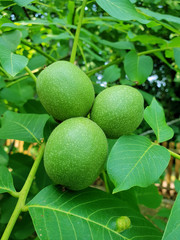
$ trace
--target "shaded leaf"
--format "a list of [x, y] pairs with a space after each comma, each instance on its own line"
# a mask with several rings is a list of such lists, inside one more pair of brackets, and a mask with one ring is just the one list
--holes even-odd
[[[138, 212], [130, 208], [128, 204], [120, 200], [112, 195], [96, 189], [90, 188], [80, 191], [67, 191], [63, 192], [58, 187], [52, 186], [48, 186], [39, 193], [28, 205], [29, 211], [33, 221], [37, 234], [40, 239], [47, 239], [51, 240], [58, 239], [74, 240], [81, 239], [123, 239], [129, 240], [136, 237], [136, 239], [152, 239], [156, 240], [161, 239], [161, 233], [155, 228]], [[130, 228], [122, 232], [118, 233], [116, 227], [116, 219], [121, 216], [128, 216], [130, 219], [132, 224]]]
[[145, 23], [149, 22], [144, 17], [144, 16], [138, 13], [132, 3], [128, 0], [120, 0], [122, 1], [116, 0], [96, 0], [96, 1], [101, 8], [105, 10], [108, 14], [120, 20], [137, 20], [143, 23]]
[[9, 168], [3, 167], [5, 166], [0, 166], [0, 193], [9, 192], [14, 192], [16, 191], [13, 184], [13, 180], [11, 174], [8, 169]]
[[144, 13], [148, 15], [149, 16], [153, 17], [158, 20], [165, 20], [169, 22], [172, 22], [180, 24], [180, 18], [178, 17], [166, 14], [162, 14], [157, 12], [154, 12], [148, 9], [144, 8], [140, 7], [142, 8], [137, 8], [140, 10]]
[[5, 152], [3, 147], [1, 145], [0, 147], [0, 166], [3, 165], [3, 166], [7, 166], [9, 158], [8, 154]]
[[167, 224], [166, 227], [162, 240], [173, 240], [177, 239], [178, 240], [180, 235], [180, 226], [179, 222], [180, 210], [180, 192], [179, 192], [175, 202], [171, 211], [171, 213]]
[[0, 100], [0, 116], [6, 111], [8, 110], [7, 106], [4, 102]]
[[32, 218], [31, 220], [30, 216], [28, 212], [27, 213], [23, 213], [23, 215], [21, 212], [21, 218], [17, 222], [13, 230], [13, 234], [15, 237], [15, 239], [22, 240], [29, 239], [28, 237], [32, 238], [31, 234], [35, 231], [34, 228], [32, 221]]
[[153, 144], [148, 138], [141, 136], [131, 135], [133, 136], [123, 136], [118, 139], [111, 151], [108, 160], [107, 164], [107, 168], [108, 174], [115, 187], [114, 193], [121, 191], [126, 190], [134, 186], [146, 187], [155, 182], [161, 175], [166, 168], [170, 159], [170, 155], [167, 149], [161, 146]]
[[58, 123], [52, 118], [54, 117], [50, 117], [46, 123], [44, 129], [43, 133], [45, 142], [47, 142], [48, 139], [51, 133], [58, 125]]
[[42, 67], [44, 67], [47, 61], [45, 57], [39, 54], [38, 54], [34, 56], [29, 60], [28, 65], [28, 67], [32, 70]]
[[125, 56], [124, 65], [125, 71], [130, 80], [135, 83], [141, 84], [145, 82], [151, 73], [153, 69], [153, 62], [151, 57], [147, 56], [138, 56], [136, 52], [135, 51], [131, 51]]
[[168, 45], [169, 47], [178, 48], [180, 47], [180, 37], [176, 37], [174, 38], [170, 41]]
[[6, 48], [13, 52], [14, 51], [15, 51], [17, 47], [20, 43], [21, 36], [21, 32], [17, 30], [13, 30], [15, 31], [11, 31], [3, 33], [0, 37], [0, 44], [1, 48]]
[[25, 155], [21, 153], [17, 153], [10, 155], [10, 158], [8, 166], [13, 170], [12, 173], [12, 174], [14, 181], [14, 186], [16, 187], [17, 191], [20, 191], [23, 186], [30, 171], [34, 161], [30, 156]]
[[128, 50], [134, 49], [134, 45], [130, 42], [126, 41], [112, 42], [105, 40], [101, 40], [100, 43], [106, 46], [109, 46], [113, 48], [120, 49], [130, 49]]
[[24, 7], [22, 6], [26, 6], [30, 3], [34, 1], [32, 0], [14, 0], [14, 2], [16, 2], [19, 6]]
[[121, 70], [117, 65], [113, 65], [109, 67], [104, 70], [103, 79], [104, 81], [112, 83], [113, 82], [114, 82], [120, 78], [120, 74]]
[[157, 187], [153, 184], [145, 188], [137, 187], [135, 187], [135, 189], [139, 205], [140, 204], [142, 204], [150, 208], [156, 208], [160, 206], [163, 197], [159, 193]]
[[7, 88], [4, 88], [1, 92], [1, 98], [6, 99], [6, 100], [14, 105], [19, 107], [23, 105], [27, 100], [32, 98], [34, 94], [35, 91], [34, 86], [34, 81], [30, 78], [29, 78], [22, 81], [18, 82]]
[[28, 59], [26, 57], [12, 53], [9, 49], [5, 48], [2, 48], [0, 52], [0, 61], [3, 67], [10, 75], [14, 76], [18, 73], [22, 71], [24, 69], [28, 62]]
[[173, 129], [167, 125], [166, 120], [165, 122], [165, 117], [163, 109], [156, 100], [154, 97], [153, 99], [150, 106], [146, 107], [145, 111], [144, 112], [144, 118], [147, 123], [148, 123], [155, 133], [157, 138], [157, 141], [160, 143], [168, 140], [172, 138], [174, 134]]
[[43, 138], [43, 129], [45, 124], [49, 117], [49, 115], [45, 114], [24, 114], [7, 111], [4, 115], [2, 119], [2, 126], [0, 129], [0, 138], [3, 139], [15, 139], [24, 141], [29, 142], [36, 142], [40, 143], [40, 139]]
[[25, 111], [25, 112], [30, 113], [43, 114], [47, 114], [46, 110], [44, 108], [39, 100], [31, 99], [29, 100], [25, 103], [23, 107]]
[[6, 194], [6, 195], [4, 194], [2, 199], [0, 201], [0, 209], [1, 207], [0, 212], [1, 210], [0, 219], [0, 225], [3, 224], [7, 224], [12, 214], [17, 202], [17, 198], [15, 198], [10, 195]]
[[174, 48], [174, 55], [175, 61], [179, 68], [180, 68], [180, 48]]

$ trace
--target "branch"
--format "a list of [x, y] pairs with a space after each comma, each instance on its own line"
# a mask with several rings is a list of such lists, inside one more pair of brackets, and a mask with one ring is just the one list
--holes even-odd
[[33, 44], [28, 41], [24, 39], [21, 39], [21, 42], [25, 45], [35, 50], [41, 54], [42, 55], [43, 55], [52, 62], [56, 62], [57, 60], [53, 57], [43, 51], [38, 47], [33, 45]]
[[75, 35], [73, 47], [70, 60], [71, 63], [74, 63], [76, 55], [76, 54], [78, 43], [80, 32], [83, 18], [84, 14], [84, 12], [87, 0], [83, 0], [82, 6], [79, 19], [78, 24], [76, 31], [76, 34]]
[[23, 209], [24, 208], [26, 199], [33, 181], [34, 177], [36, 173], [44, 152], [45, 145], [44, 142], [41, 146], [40, 150], [36, 159], [27, 178], [25, 183], [22, 189], [19, 194], [19, 198], [15, 208], [8, 223], [4, 232], [2, 236], [1, 240], [8, 240], [15, 224], [17, 220], [19, 215]]

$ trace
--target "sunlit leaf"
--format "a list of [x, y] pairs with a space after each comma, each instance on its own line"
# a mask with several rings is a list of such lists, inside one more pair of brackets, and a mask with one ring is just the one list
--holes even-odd
[[151, 57], [149, 56], [138, 56], [136, 52], [135, 51], [131, 51], [127, 54], [126, 54], [124, 62], [124, 67], [127, 75], [132, 82], [140, 84], [144, 83], [147, 79], [148, 77], [151, 73], [153, 69], [153, 62]]
[[115, 144], [110, 152], [107, 164], [107, 168], [108, 174], [115, 187], [114, 193], [121, 191], [126, 190], [134, 186], [146, 187], [150, 185], [156, 181], [161, 175], [166, 168], [170, 159], [170, 155], [167, 149], [161, 146], [153, 144], [148, 138], [141, 136], [131, 135], [133, 136], [123, 136], [119, 138]]
[[110, 15], [120, 20], [137, 20], [143, 23], [145, 23], [150, 22], [146, 20], [143, 15], [139, 14], [136, 10], [133, 4], [128, 0], [120, 0], [122, 1], [116, 0], [96, 0], [96, 1], [100, 6], [102, 8]]
[[148, 123], [155, 133], [157, 138], [157, 141], [160, 143], [164, 141], [166, 141], [172, 138], [174, 134], [173, 129], [167, 125], [166, 120], [165, 122], [165, 117], [163, 109], [156, 100], [154, 97], [153, 99], [150, 106], [147, 107], [144, 112], [144, 118], [146, 121]]
[[45, 124], [49, 117], [49, 115], [45, 114], [23, 114], [11, 112], [12, 111], [6, 111], [2, 119], [2, 126], [0, 129], [0, 139], [15, 139], [24, 141], [29, 142], [36, 142], [40, 143], [40, 139], [43, 138], [43, 129]]
[[[90, 188], [80, 191], [68, 191], [62, 192], [59, 187], [52, 186], [48, 186], [39, 193], [28, 205], [29, 211], [39, 238], [43, 240], [47, 239], [51, 240], [58, 239], [74, 240], [81, 239], [98, 239], [129, 240], [133, 238], [140, 239], [150, 239], [161, 240], [161, 233], [138, 212], [129, 207], [127, 203], [120, 200], [112, 195], [96, 189]], [[116, 219], [121, 216], [126, 216], [130, 218], [131, 223], [131, 227], [121, 232], [117, 232]]]
[[171, 212], [165, 231], [162, 240], [173, 240], [177, 239], [178, 240], [180, 235], [180, 226], [179, 222], [180, 210], [180, 192], [179, 192], [175, 202], [171, 211]]

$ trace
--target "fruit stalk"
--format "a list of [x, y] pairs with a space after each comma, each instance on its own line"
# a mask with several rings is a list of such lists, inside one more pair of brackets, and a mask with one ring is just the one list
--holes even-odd
[[82, 6], [79, 19], [77, 28], [74, 41], [71, 55], [70, 62], [73, 63], [74, 63], [76, 55], [77, 48], [78, 44], [79, 36], [81, 27], [84, 14], [84, 12], [87, 0], [83, 0]]
[[26, 199], [30, 189], [32, 183], [35, 175], [36, 173], [41, 160], [44, 152], [45, 145], [44, 142], [41, 146], [39, 153], [34, 163], [23, 187], [19, 194], [19, 198], [17, 202], [16, 206], [13, 212], [9, 221], [3, 234], [1, 240], [8, 240], [11, 233], [19, 215], [23, 209], [24, 208]]

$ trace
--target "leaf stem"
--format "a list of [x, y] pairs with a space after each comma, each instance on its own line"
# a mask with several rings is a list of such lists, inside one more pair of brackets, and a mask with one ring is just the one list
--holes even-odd
[[25, 183], [22, 189], [19, 194], [19, 198], [13, 213], [12, 214], [10, 219], [2, 236], [1, 240], [8, 240], [15, 224], [21, 211], [24, 209], [26, 199], [33, 181], [35, 175], [41, 160], [43, 156], [45, 146], [44, 142], [41, 146], [40, 150], [36, 159], [27, 178]]
[[138, 53], [138, 57], [139, 56], [147, 54], [151, 54], [151, 53], [164, 51], [169, 49], [173, 49], [170, 47], [165, 47], [167, 48], [162, 48], [152, 49]]
[[0, 68], [0, 69], [8, 78], [9, 79], [11, 80], [12, 78], [12, 76], [5, 70], [1, 67]]
[[109, 184], [108, 186], [107, 176], [105, 170], [103, 170], [102, 173], [105, 186], [107, 194], [108, 193], [110, 193]]
[[25, 69], [29, 74], [36, 84], [37, 78], [36, 77], [30, 69], [26, 66]]
[[116, 60], [109, 63], [105, 65], [103, 65], [94, 69], [89, 71], [86, 73], [89, 77], [98, 72], [109, 67], [109, 66], [120, 63], [123, 59], [124, 58], [120, 58], [116, 59]]
[[16, 198], [19, 198], [20, 194], [20, 192], [14, 192], [13, 191], [9, 192], [10, 195]]
[[168, 150], [172, 157], [173, 156], [175, 158], [180, 160], [180, 155], [168, 149]]
[[73, 63], [74, 63], [76, 55], [76, 54], [78, 43], [80, 33], [82, 22], [84, 15], [85, 8], [87, 0], [83, 0], [82, 6], [79, 19], [78, 24], [76, 31], [75, 38], [74, 37], [74, 42], [71, 55], [70, 62]]
[[38, 47], [35, 46], [30, 42], [24, 39], [21, 39], [21, 41], [24, 45], [28, 46], [33, 49], [40, 53], [42, 55], [43, 55], [52, 62], [56, 62], [57, 60], [53, 57], [43, 51]]

